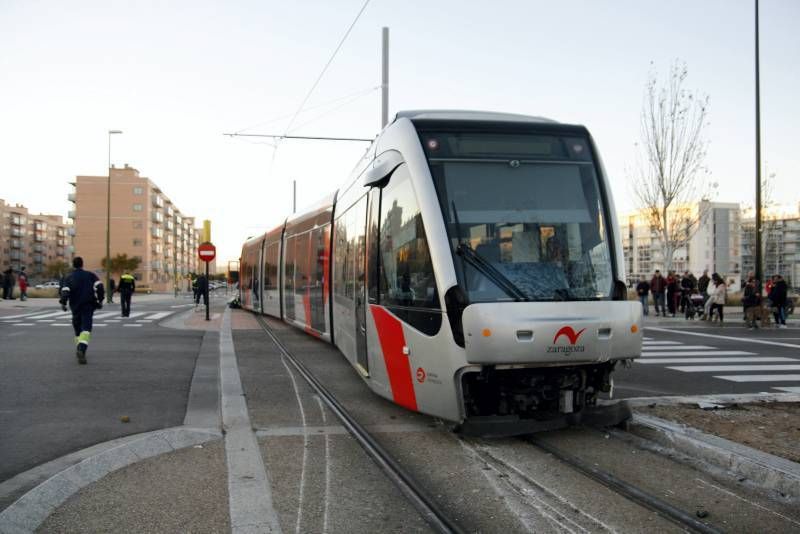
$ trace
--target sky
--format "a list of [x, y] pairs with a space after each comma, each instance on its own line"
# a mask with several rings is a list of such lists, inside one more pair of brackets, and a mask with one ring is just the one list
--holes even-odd
[[[637, 207], [631, 188], [645, 82], [652, 71], [664, 78], [674, 60], [685, 62], [689, 72], [685, 88], [709, 97], [707, 166], [719, 201], [753, 204], [755, 176], [754, 2], [741, 0], [453, 1], [405, 1], [371, 0], [299, 115], [300, 106], [365, 0], [307, 1], [114, 1], [0, 0], [0, 199], [25, 205], [34, 212], [65, 214], [71, 207], [66, 198], [75, 175], [107, 175], [109, 129], [125, 132], [112, 138], [112, 163], [129, 164], [157, 183], [184, 214], [210, 220], [220, 265], [237, 258], [243, 240], [278, 225], [292, 209], [292, 181], [296, 179], [299, 210], [342, 185], [367, 146], [363, 143], [297, 141], [225, 137], [228, 132], [283, 134], [292, 123], [290, 134], [373, 138], [380, 130], [380, 27], [390, 27], [389, 117], [404, 109], [475, 109], [535, 115], [586, 126], [594, 136], [611, 180], [617, 208], [622, 212]], [[798, 203], [800, 116], [800, 1], [760, 0], [762, 157], [766, 174], [774, 174], [773, 195], [783, 203]]]

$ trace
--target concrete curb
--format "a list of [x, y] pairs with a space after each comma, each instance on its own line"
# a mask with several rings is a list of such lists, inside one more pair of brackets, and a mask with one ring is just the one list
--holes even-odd
[[671, 448], [681, 453], [742, 477], [759, 487], [780, 493], [782, 497], [792, 499], [800, 498], [800, 464], [706, 433], [691, 427], [652, 416], [635, 413], [633, 417], [633, 423], [655, 431], [654, 436], [649, 437], [660, 445]]
[[74, 494], [110, 473], [147, 458], [222, 438], [222, 433], [216, 429], [183, 427], [174, 427], [133, 436], [117, 445], [88, 456], [84, 459], [59, 472], [28, 492], [0, 513], [0, 531], [4, 534], [18, 534], [34, 532], [52, 512]]
[[695, 404], [699, 402], [705, 402], [718, 404], [722, 404], [768, 402], [791, 402], [796, 403], [800, 402], [800, 394], [788, 393], [773, 393], [763, 392], [752, 394], [719, 394], [707, 395], [673, 396], [639, 397], [599, 401], [600, 404], [626, 402], [633, 408], [640, 406], [663, 405]]

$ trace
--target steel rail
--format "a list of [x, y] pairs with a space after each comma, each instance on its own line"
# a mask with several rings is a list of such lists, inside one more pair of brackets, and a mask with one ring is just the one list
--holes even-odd
[[631, 500], [657, 513], [679, 525], [692, 531], [704, 534], [719, 534], [723, 532], [696, 519], [692, 516], [655, 496], [571, 455], [535, 437], [527, 437], [526, 440], [532, 444], [551, 454], [562, 462], [574, 468], [590, 478]]
[[391, 456], [350, 414], [301, 362], [297, 360], [279, 339], [261, 316], [255, 315], [257, 321], [285, 357], [315, 391], [369, 456], [407, 498], [424, 519], [435, 531], [445, 534], [461, 534], [465, 531], [446, 516], [438, 505], [412, 476], [395, 461]]

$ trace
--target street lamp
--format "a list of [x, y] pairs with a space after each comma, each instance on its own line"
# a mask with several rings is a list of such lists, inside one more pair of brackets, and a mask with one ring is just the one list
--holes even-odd
[[106, 288], [107, 302], [111, 303], [112, 296], [110, 288], [111, 275], [110, 238], [110, 211], [111, 205], [110, 201], [111, 193], [111, 136], [115, 134], [122, 134], [122, 130], [108, 130], [108, 168], [107, 191], [107, 204], [106, 239], [106, 263], [105, 267], [106, 271]]

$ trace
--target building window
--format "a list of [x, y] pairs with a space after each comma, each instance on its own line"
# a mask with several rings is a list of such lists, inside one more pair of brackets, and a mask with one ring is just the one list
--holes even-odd
[[144, 191], [144, 190], [142, 187], [136, 186], [134, 187], [133, 188], [133, 194], [136, 195], [143, 195]]
[[133, 246], [138, 247], [138, 246], [142, 246], [142, 240], [140, 239], [133, 239]]
[[144, 211], [143, 210], [143, 205], [139, 203], [135, 203], [134, 205], [133, 203], [133, 211], [138, 212]]

